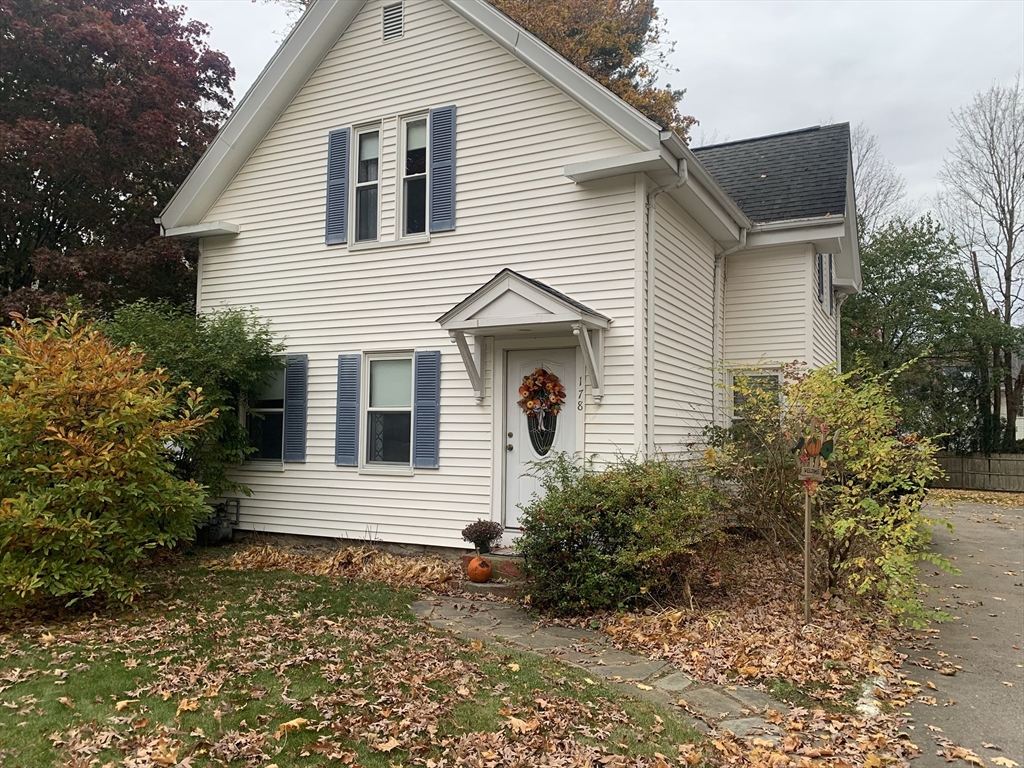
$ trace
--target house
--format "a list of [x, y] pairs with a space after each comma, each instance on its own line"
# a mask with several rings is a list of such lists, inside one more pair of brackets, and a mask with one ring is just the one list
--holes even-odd
[[[318, 0], [312, 4], [161, 215], [163, 234], [200, 240], [198, 308], [253, 306], [287, 345], [287, 370], [246, 415], [259, 452], [237, 475], [254, 493], [241, 504], [243, 529], [459, 547], [461, 528], [481, 517], [517, 530], [520, 507], [538, 488], [530, 466], [552, 450], [614, 458], [617, 454], [684, 452], [710, 423], [725, 423], [730, 416], [715, 363], [722, 360], [765, 368], [796, 359], [818, 366], [836, 361], [839, 305], [860, 283], [848, 125], [835, 125], [693, 150], [566, 62], [483, 0]], [[543, 425], [523, 413], [520, 388], [539, 373], [566, 391], [562, 411]]]

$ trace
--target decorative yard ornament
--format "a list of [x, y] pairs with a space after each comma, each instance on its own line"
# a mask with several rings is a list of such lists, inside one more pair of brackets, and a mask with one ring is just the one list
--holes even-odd
[[811, 592], [810, 563], [811, 514], [812, 497], [818, 489], [818, 485], [824, 478], [823, 470], [828, 459], [833, 454], [835, 435], [826, 438], [829, 431], [828, 424], [819, 424], [814, 420], [815, 426], [808, 435], [799, 437], [791, 451], [796, 454], [799, 471], [798, 476], [804, 487], [805, 502], [804, 509], [804, 625], [810, 624], [810, 596]]

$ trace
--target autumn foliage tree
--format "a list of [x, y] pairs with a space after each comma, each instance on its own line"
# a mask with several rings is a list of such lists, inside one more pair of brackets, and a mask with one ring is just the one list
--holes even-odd
[[66, 604], [91, 596], [129, 603], [141, 588], [137, 569], [156, 547], [170, 547], [193, 536], [195, 526], [209, 515], [203, 486], [175, 477], [169, 448], [208, 422], [216, 413], [199, 414], [201, 397], [193, 391], [179, 405], [175, 396], [185, 386], [169, 387], [163, 372], [145, 370], [142, 352], [118, 347], [77, 316], [62, 316], [49, 322], [20, 320], [0, 334], [0, 613], [33, 604], [54, 601]]
[[33, 313], [49, 305], [60, 305], [67, 294], [80, 294], [89, 305], [105, 307], [127, 298], [162, 297], [181, 302], [193, 296], [195, 248], [157, 238], [153, 220], [209, 143], [231, 104], [230, 83], [234, 73], [226, 57], [205, 45], [206, 26], [184, 18], [184, 10], [160, 0], [0, 0], [0, 309]]

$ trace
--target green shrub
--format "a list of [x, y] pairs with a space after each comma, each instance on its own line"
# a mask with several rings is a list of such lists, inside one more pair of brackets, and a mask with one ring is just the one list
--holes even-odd
[[[196, 316], [189, 309], [160, 302], [142, 301], [120, 308], [104, 330], [112, 340], [124, 346], [135, 345], [146, 354], [145, 366], [150, 369], [162, 369], [173, 387], [187, 382], [191, 388], [202, 388], [205, 412], [217, 412], [221, 417], [211, 419], [194, 431], [177, 440], [174, 461], [177, 475], [184, 480], [194, 480], [206, 486], [211, 497], [219, 497], [228, 492], [249, 492], [229, 478], [228, 473], [240, 464], [254, 451], [246, 428], [238, 417], [239, 403], [255, 399], [272, 373], [283, 368], [282, 345], [275, 341], [267, 325], [250, 311], [231, 308]], [[184, 404], [188, 389], [178, 388], [179, 403]]]
[[115, 346], [91, 325], [81, 323], [77, 315], [48, 321], [18, 321], [14, 328], [4, 329], [0, 342], [0, 612], [54, 599], [66, 604], [94, 595], [126, 604], [140, 591], [137, 568], [156, 547], [171, 547], [193, 535], [195, 524], [209, 515], [202, 486], [176, 478], [166, 452], [169, 444], [203, 425], [205, 419], [194, 414], [201, 398], [194, 392], [187, 394], [184, 409], [174, 401], [178, 390], [166, 388], [163, 374], [142, 370], [142, 354]]
[[664, 459], [624, 460], [600, 472], [561, 454], [546, 462], [540, 478], [544, 495], [524, 507], [517, 550], [524, 559], [524, 573], [531, 579], [530, 598], [533, 605], [559, 613], [574, 614], [617, 607], [640, 594], [658, 595], [685, 584], [692, 559], [699, 547], [711, 544], [719, 535], [716, 523], [717, 492], [681, 464]]
[[861, 370], [841, 374], [829, 367], [808, 373], [789, 368], [780, 391], [766, 389], [750, 379], [738, 378], [735, 387], [743, 403], [742, 423], [722, 434], [707, 452], [707, 467], [722, 480], [740, 519], [782, 550], [796, 552], [802, 548], [803, 495], [794, 448], [799, 438], [823, 434], [834, 441], [834, 452], [823, 464], [823, 482], [806, 482], [814, 500], [812, 562], [818, 590], [843, 591], [880, 598], [893, 614], [912, 625], [931, 615], [919, 601], [918, 562], [923, 560], [948, 569], [948, 563], [928, 551], [930, 521], [921, 513], [927, 483], [942, 473], [934, 458], [936, 447], [929, 439], [900, 432], [899, 408], [888, 383], [900, 370], [881, 377]]

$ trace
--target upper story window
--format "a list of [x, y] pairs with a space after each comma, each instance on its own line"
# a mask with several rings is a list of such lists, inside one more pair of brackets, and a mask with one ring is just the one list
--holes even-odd
[[356, 223], [355, 242], [361, 242], [378, 240], [380, 185], [379, 173], [380, 167], [380, 129], [360, 131], [357, 135], [357, 170], [355, 188], [355, 219]]
[[402, 178], [402, 235], [422, 234], [426, 233], [427, 220], [427, 121], [426, 116], [403, 121], [402, 161], [400, 165]]
[[[419, 240], [431, 233], [454, 231], [456, 223], [456, 106], [432, 108], [428, 113], [402, 118], [397, 125], [397, 155], [394, 162], [382, 162], [382, 147], [392, 146], [390, 132], [394, 123], [358, 128], [342, 128], [331, 132], [328, 139], [325, 238], [326, 245], [344, 245], [377, 242], [387, 240], [397, 243], [408, 237]], [[398, 197], [393, 228], [390, 221], [381, 223], [381, 185], [387, 190], [397, 187]]]

